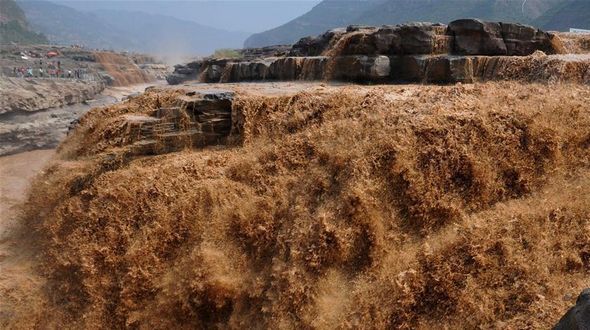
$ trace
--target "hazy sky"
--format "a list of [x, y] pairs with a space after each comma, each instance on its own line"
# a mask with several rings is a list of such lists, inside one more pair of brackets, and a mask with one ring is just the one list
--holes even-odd
[[267, 0], [260, 1], [244, 0], [188, 0], [183, 1], [171, 0], [105, 0], [48, 0], [85, 11], [101, 9], [112, 9], [134, 11], [141, 11], [153, 14], [161, 14], [194, 21], [201, 24], [227, 30], [251, 32], [260, 32], [283, 24], [305, 13], [321, 0]]

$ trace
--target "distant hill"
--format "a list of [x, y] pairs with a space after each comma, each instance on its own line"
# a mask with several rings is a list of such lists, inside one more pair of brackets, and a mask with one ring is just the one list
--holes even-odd
[[29, 24], [23, 11], [15, 1], [11, 0], [0, 0], [0, 44], [15, 43], [22, 43], [26, 44], [35, 43], [47, 43], [48, 41], [46, 37], [42, 34], [33, 32], [29, 27]]
[[89, 47], [96, 48], [118, 48], [125, 45], [130, 48], [138, 46], [134, 41], [127, 38], [117, 30], [107, 25], [94, 15], [80, 12], [71, 8], [59, 5], [46, 1], [19, 1], [20, 6], [22, 7], [33, 28], [38, 31], [43, 31], [52, 43], [68, 45], [75, 44], [83, 44]]
[[196, 22], [203, 25], [230, 31], [237, 31], [253, 33], [265, 31], [285, 23], [307, 12], [320, 1], [316, 0], [180, 0], [134, 0], [130, 1], [110, 0], [49, 0], [49, 1], [70, 7], [83, 12], [94, 12], [98, 10], [107, 10], [144, 12], [149, 14], [169, 16], [184, 20]]
[[139, 50], [154, 53], [162, 52], [169, 53], [189, 53], [212, 54], [216, 49], [225, 48], [240, 48], [249, 34], [245, 32], [232, 32], [201, 25], [194, 22], [161, 15], [154, 15], [140, 12], [105, 10], [99, 10], [93, 12], [102, 22], [122, 33], [128, 38], [139, 44], [135, 48]]
[[[245, 47], [259, 47], [274, 44], [290, 44], [307, 35], [316, 35], [335, 27], [353, 24], [366, 24], [370, 25], [397, 24], [412, 21], [425, 21], [446, 23], [459, 18], [477, 18], [512, 22], [531, 23], [553, 8], [569, 0], [402, 0], [355, 0], [351, 1], [331, 0], [324, 0], [309, 12], [279, 27], [253, 35], [246, 40]], [[578, 0], [589, 4], [590, 0]], [[586, 10], [586, 17], [590, 15]]]
[[463, 18], [477, 18], [489, 20], [496, 20], [510, 22], [520, 22], [527, 23], [538, 17], [551, 8], [565, 0], [445, 0], [389, 0], [378, 4], [361, 13], [356, 19], [360, 23], [376, 25], [381, 24], [395, 24], [410, 21], [426, 21], [447, 23], [453, 20]]
[[537, 19], [534, 23], [535, 24], [542, 27], [547, 30], [566, 31], [570, 28], [575, 28], [590, 29], [590, 0], [573, 0], [571, 1], [567, 1], [553, 8]]
[[48, 1], [29, 1], [25, 0], [19, 2], [32, 26], [36, 30], [45, 32], [51, 42], [59, 44], [80, 44], [93, 48], [136, 51], [167, 55], [180, 53], [185, 54], [209, 54], [218, 48], [240, 48], [248, 34], [221, 30], [201, 25], [191, 21], [182, 20], [162, 15], [152, 15], [139, 12], [99, 10], [91, 12], [84, 12]]

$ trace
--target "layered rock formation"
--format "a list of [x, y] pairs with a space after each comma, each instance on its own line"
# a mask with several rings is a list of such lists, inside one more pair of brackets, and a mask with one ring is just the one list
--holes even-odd
[[[283, 80], [330, 80], [364, 82], [413, 82], [438, 83], [469, 82], [499, 78], [504, 79], [522, 79], [535, 80], [539, 77], [584, 82], [589, 78], [590, 56], [574, 57], [546, 56], [566, 53], [558, 36], [529, 26], [514, 23], [486, 22], [475, 19], [460, 19], [452, 22], [448, 25], [428, 23], [413, 23], [401, 25], [376, 27], [366, 26], [350, 26], [345, 29], [334, 29], [316, 37], [307, 37], [300, 40], [287, 51], [270, 48], [266, 52], [243, 50], [242, 54], [250, 54], [242, 59], [206, 59], [180, 66], [168, 78], [169, 84], [177, 84], [187, 80], [197, 79], [203, 82], [225, 82]], [[252, 59], [252, 54], [271, 54]], [[526, 56], [531, 59], [523, 63], [521, 59]], [[511, 69], [518, 66], [517, 72]]]
[[152, 113], [140, 115], [127, 115], [123, 117], [123, 131], [120, 146], [130, 146], [131, 154], [157, 154], [166, 153], [192, 147], [201, 147], [223, 143], [230, 133], [232, 126], [232, 106], [233, 92], [220, 90], [207, 90], [209, 91], [188, 92], [175, 98], [175, 107], [160, 107]]

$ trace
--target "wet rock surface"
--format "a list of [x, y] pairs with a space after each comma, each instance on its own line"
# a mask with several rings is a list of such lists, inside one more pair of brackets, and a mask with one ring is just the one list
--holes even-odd
[[577, 297], [576, 305], [569, 310], [568, 311], [553, 328], [553, 330], [586, 330], [590, 329], [590, 289], [586, 289]]
[[453, 47], [454, 53], [462, 55], [507, 55], [506, 45], [502, 37], [501, 28], [501, 24], [496, 22], [484, 22], [472, 19], [462, 19], [450, 23], [448, 29], [454, 40]]
[[384, 55], [417, 55], [449, 53], [451, 42], [452, 37], [446, 34], [447, 27], [443, 24], [423, 23], [408, 23], [410, 24], [391, 26], [385, 26], [378, 29], [366, 29], [361, 31], [350, 38], [345, 47], [341, 53], [343, 55], [375, 55], [379, 54]]

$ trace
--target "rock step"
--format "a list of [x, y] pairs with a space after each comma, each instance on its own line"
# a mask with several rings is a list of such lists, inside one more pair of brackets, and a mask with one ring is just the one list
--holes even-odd
[[167, 153], [180, 150], [189, 147], [203, 147], [208, 145], [223, 144], [231, 132], [232, 124], [232, 109], [233, 92], [213, 90], [209, 91], [190, 92], [177, 98], [178, 107], [159, 108], [150, 115], [127, 115], [123, 116], [129, 129], [127, 131], [131, 152], [135, 155], [147, 155]]
[[[267, 66], [262, 76], [257, 72], [251, 76], [248, 70], [241, 71], [240, 75], [234, 75], [224, 78], [223, 82], [302, 80], [326, 80], [385, 83], [469, 83], [479, 80], [510, 79], [521, 79], [523, 74], [538, 72], [538, 76], [558, 75], [561, 73], [552, 69], [562, 66], [572, 68], [571, 72], [581, 72], [579, 77], [569, 77], [565, 75], [552, 78], [582, 82], [586, 82], [590, 76], [590, 57], [579, 57], [574, 60], [567, 59], [560, 55], [546, 56], [541, 53], [539, 57], [489, 56], [426, 55], [388, 56], [380, 55], [376, 56], [356, 55], [339, 56], [332, 58], [323, 57], [303, 58], [287, 58], [279, 59], [280, 66], [274, 62]], [[231, 64], [235, 66], [251, 66], [252, 62], [242, 62]], [[521, 68], [524, 72], [510, 70], [511, 67]], [[307, 67], [303, 67], [302, 63], [307, 63]]]

